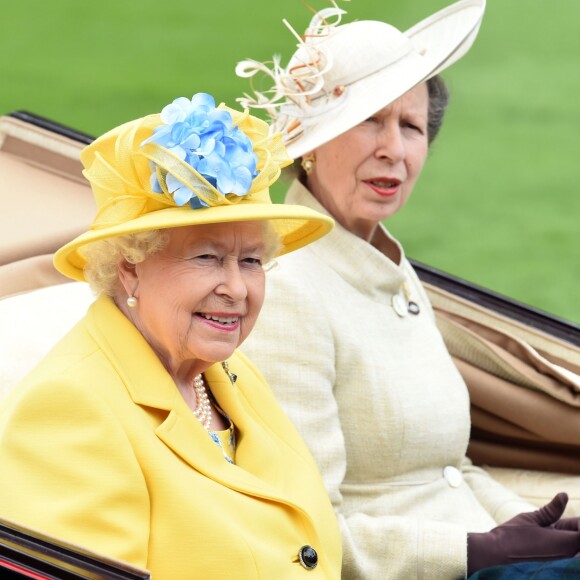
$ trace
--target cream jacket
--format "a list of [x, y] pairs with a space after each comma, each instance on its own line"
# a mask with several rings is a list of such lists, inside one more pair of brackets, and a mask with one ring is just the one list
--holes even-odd
[[[484, 531], [522, 511], [534, 509], [473, 466], [465, 456], [470, 430], [468, 391], [445, 347], [425, 293], [413, 269], [404, 257], [400, 266], [337, 224], [331, 233], [314, 244], [280, 259], [268, 275], [266, 303], [256, 328], [242, 348], [255, 363], [306, 440], [320, 468], [340, 522], [343, 542], [343, 579], [423, 579], [428, 580], [460, 578], [466, 574], [466, 532]], [[403, 295], [403, 283], [407, 282], [411, 299], [421, 307], [418, 315], [399, 316], [393, 306], [393, 295]], [[325, 211], [302, 185], [294, 183], [285, 201]]]
[[[341, 555], [339, 530], [332, 507], [310, 453], [253, 365], [242, 355], [231, 356], [230, 369], [238, 377], [234, 383], [219, 364], [212, 366], [205, 375], [217, 400], [237, 427], [236, 466], [226, 462], [220, 449], [191, 413], [165, 369], [137, 330], [108, 298], [101, 297], [90, 308], [86, 316], [6, 398], [0, 412], [0, 516], [151, 571], [153, 580], [210, 579], [339, 578]], [[312, 572], [302, 567], [296, 556], [303, 545], [311, 545], [318, 552], [319, 564]]]

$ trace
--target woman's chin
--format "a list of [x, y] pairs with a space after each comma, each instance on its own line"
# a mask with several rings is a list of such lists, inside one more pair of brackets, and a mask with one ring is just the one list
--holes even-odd
[[403, 207], [404, 203], [399, 194], [386, 199], [379, 199], [367, 200], [367, 202], [359, 207], [359, 215], [361, 222], [365, 221], [371, 224], [375, 225], [391, 217], [399, 211]]
[[239, 341], [236, 340], [231, 342], [214, 344], [210, 343], [206, 343], [203, 348], [192, 349], [191, 352], [195, 353], [194, 358], [199, 361], [203, 361], [212, 364], [219, 363], [230, 358], [238, 347]]

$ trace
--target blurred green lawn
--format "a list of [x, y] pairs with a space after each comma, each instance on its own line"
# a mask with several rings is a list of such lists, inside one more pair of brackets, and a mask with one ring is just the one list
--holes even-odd
[[[487, 13], [478, 40], [469, 55], [445, 74], [453, 95], [447, 119], [411, 201], [387, 226], [403, 241], [409, 256], [567, 319], [580, 323], [580, 254], [577, 240], [580, 229], [579, 161], [580, 98], [580, 2], [576, 0], [488, 0]], [[133, 118], [156, 111], [177, 96], [189, 96], [198, 91], [209, 92], [230, 105], [248, 86], [232, 72], [237, 61], [249, 57], [265, 60], [277, 51], [285, 61], [296, 43], [280, 20], [285, 16], [301, 33], [311, 14], [299, 0], [254, 0], [245, 2], [188, 0], [102, 0], [98, 3], [73, 0], [13, 2], [0, 19], [0, 114], [25, 109], [94, 135]], [[347, 19], [380, 18], [404, 28], [451, 2], [436, 0], [354, 0], [339, 4], [350, 12]], [[310, 0], [315, 9], [328, 5], [324, 0]], [[275, 199], [281, 199], [282, 185], [274, 187]]]

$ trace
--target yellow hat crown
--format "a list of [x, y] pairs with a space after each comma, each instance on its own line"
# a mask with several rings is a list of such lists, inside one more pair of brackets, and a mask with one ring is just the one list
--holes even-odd
[[81, 159], [85, 167], [84, 174], [91, 184], [97, 205], [98, 212], [90, 229], [98, 229], [117, 225], [153, 211], [189, 204], [192, 209], [249, 202], [269, 203], [268, 187], [279, 177], [281, 168], [291, 163], [279, 134], [270, 135], [268, 124], [245, 111], [239, 112], [222, 105], [216, 108], [213, 96], [198, 92], [191, 100], [183, 97], [176, 99], [159, 114], [147, 116], [117, 127], [96, 140], [82, 152]]

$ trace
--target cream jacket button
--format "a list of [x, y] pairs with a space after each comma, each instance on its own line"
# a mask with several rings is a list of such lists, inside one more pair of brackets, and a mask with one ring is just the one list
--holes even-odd
[[443, 475], [450, 487], [456, 488], [460, 486], [463, 481], [463, 477], [460, 471], [456, 467], [452, 466], [446, 466], [443, 470]]
[[408, 312], [408, 306], [406, 301], [404, 297], [400, 294], [396, 294], [392, 296], [392, 306], [394, 310], [399, 317], [405, 317]]

